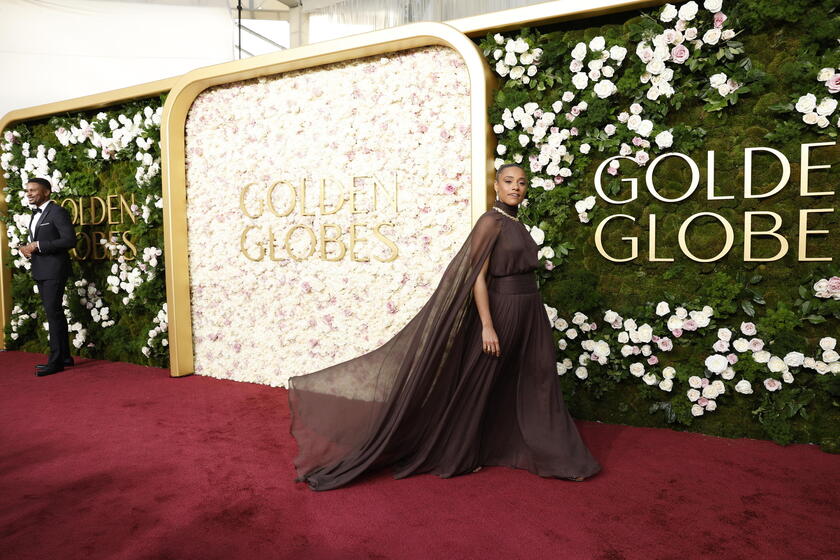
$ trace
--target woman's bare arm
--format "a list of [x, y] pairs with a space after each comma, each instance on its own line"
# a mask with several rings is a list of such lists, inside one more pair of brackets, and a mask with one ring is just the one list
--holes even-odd
[[500, 357], [500, 347], [498, 338], [493, 326], [489, 304], [489, 298], [486, 281], [486, 274], [489, 267], [489, 256], [485, 261], [478, 275], [474, 284], [473, 291], [474, 298], [482, 324], [482, 345], [483, 351], [491, 355]]

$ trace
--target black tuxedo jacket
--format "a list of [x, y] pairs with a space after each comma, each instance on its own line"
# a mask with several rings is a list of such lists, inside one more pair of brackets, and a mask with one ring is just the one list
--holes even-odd
[[44, 208], [41, 218], [36, 227], [33, 240], [38, 242], [40, 249], [33, 251], [31, 258], [31, 271], [34, 280], [65, 279], [71, 275], [71, 263], [68, 251], [76, 246], [75, 231], [67, 210], [52, 201]]

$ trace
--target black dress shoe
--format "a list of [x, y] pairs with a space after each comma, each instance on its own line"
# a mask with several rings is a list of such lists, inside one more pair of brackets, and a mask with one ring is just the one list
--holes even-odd
[[57, 366], [53, 367], [48, 366], [43, 368], [37, 369], [35, 375], [40, 377], [41, 376], [45, 376], [54, 374], [62, 371], [65, 369], [61, 366]]
[[[74, 361], [72, 357], [64, 360], [62, 365], [66, 368], [66, 367], [70, 367], [74, 366]], [[37, 364], [35, 369], [41, 369], [45, 368], [49, 365], [47, 364]]]

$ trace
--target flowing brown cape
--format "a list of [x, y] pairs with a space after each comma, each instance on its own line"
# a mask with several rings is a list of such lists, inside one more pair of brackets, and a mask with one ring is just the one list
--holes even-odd
[[397, 470], [395, 479], [410, 475], [410, 470], [400, 469], [400, 463], [407, 464], [432, 421], [439, 417], [461, 374], [457, 365], [464, 350], [463, 327], [476, 312], [472, 296], [473, 285], [481, 268], [491, 252], [501, 230], [502, 215], [490, 210], [480, 217], [462, 246], [447, 267], [437, 287], [428, 301], [409, 323], [381, 347], [361, 356], [316, 372], [289, 379], [290, 432], [298, 442], [299, 452], [294, 461], [298, 481], [306, 481], [313, 490], [330, 490], [346, 484], [365, 472], [393, 464]]

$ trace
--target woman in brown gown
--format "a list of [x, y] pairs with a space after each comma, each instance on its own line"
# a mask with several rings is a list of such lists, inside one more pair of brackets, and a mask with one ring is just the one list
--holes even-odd
[[298, 441], [299, 453], [294, 461], [298, 481], [305, 481], [311, 489], [319, 491], [339, 488], [365, 473], [391, 466], [395, 479], [430, 472], [444, 478], [472, 472], [487, 464], [525, 469], [540, 476], [579, 480], [597, 473], [601, 468], [584, 444], [566, 407], [556, 372], [556, 357], [550, 324], [539, 293], [534, 272], [539, 265], [537, 245], [515, 215], [528, 187], [523, 168], [509, 163], [498, 170], [494, 184], [498, 197], [492, 209], [483, 214], [450, 264], [428, 302], [406, 326], [381, 347], [360, 357], [289, 380], [290, 432]]

